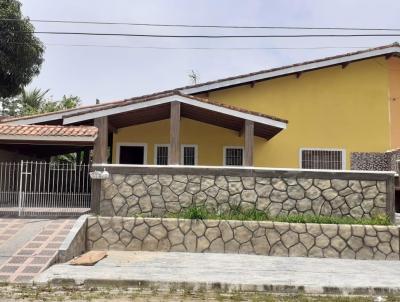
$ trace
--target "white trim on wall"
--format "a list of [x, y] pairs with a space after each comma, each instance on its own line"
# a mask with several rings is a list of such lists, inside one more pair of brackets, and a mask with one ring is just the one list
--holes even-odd
[[338, 148], [317, 148], [313, 147], [311, 148], [303, 147], [299, 149], [299, 168], [302, 169], [302, 151], [310, 150], [321, 151], [340, 151], [342, 154], [342, 165], [341, 170], [346, 170], [346, 149]]
[[196, 144], [182, 144], [181, 147], [181, 152], [180, 159], [181, 165], [184, 165], [184, 147], [194, 147], [195, 151], [195, 165], [198, 165], [198, 145]]
[[170, 145], [168, 144], [154, 144], [154, 148], [153, 163], [155, 165], [157, 165], [157, 147], [168, 147], [168, 159], [167, 163], [169, 161], [170, 153]]
[[[222, 165], [224, 166], [228, 166], [226, 164], [226, 149], [230, 148], [233, 149], [242, 149], [242, 165], [243, 167], [244, 155], [244, 146], [240, 145], [238, 146], [223, 146], [223, 161]], [[231, 167], [230, 165], [229, 167]]]
[[120, 158], [120, 147], [123, 146], [139, 146], [144, 147], [144, 165], [147, 165], [147, 143], [133, 143], [125, 142], [121, 142], [116, 144], [116, 164], [119, 164]]

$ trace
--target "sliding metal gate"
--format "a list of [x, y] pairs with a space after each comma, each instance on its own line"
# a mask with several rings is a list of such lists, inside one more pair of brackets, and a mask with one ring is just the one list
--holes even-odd
[[89, 165], [79, 165], [71, 163], [56, 163], [25, 161], [15, 163], [11, 162], [0, 162], [0, 214], [5, 215], [32, 216], [63, 216], [80, 215], [90, 211], [91, 189], [90, 184], [89, 169]]

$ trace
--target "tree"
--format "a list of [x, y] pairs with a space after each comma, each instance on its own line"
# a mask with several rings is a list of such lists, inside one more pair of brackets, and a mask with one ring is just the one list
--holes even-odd
[[50, 90], [41, 91], [43, 90], [36, 88], [29, 91], [25, 89], [22, 90], [21, 94], [12, 98], [8, 98], [2, 99], [1, 105], [2, 109], [3, 115], [14, 116], [21, 116], [51, 112], [62, 110], [75, 108], [80, 105], [80, 98], [72, 95], [68, 96], [64, 95], [60, 101], [56, 101], [51, 98], [46, 96]]
[[34, 28], [29, 19], [22, 16], [21, 9], [21, 3], [16, 0], [0, 0], [0, 98], [6, 98], [11, 97], [20, 93], [23, 87], [30, 83], [33, 77], [39, 73], [43, 58], [44, 47], [40, 40], [33, 35]]

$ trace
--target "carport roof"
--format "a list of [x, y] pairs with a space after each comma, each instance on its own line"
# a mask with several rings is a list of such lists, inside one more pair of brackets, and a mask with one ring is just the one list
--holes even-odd
[[0, 124], [0, 143], [28, 143], [26, 142], [41, 144], [53, 143], [58, 144], [68, 143], [87, 144], [92, 144], [97, 137], [98, 129], [92, 126], [70, 126], [48, 125], [20, 125]]

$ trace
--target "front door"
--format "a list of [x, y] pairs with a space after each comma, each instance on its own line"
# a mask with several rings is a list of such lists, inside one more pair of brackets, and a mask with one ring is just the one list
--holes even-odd
[[132, 164], [143, 165], [144, 163], [145, 154], [145, 150], [144, 146], [120, 146], [119, 163], [122, 164]]

